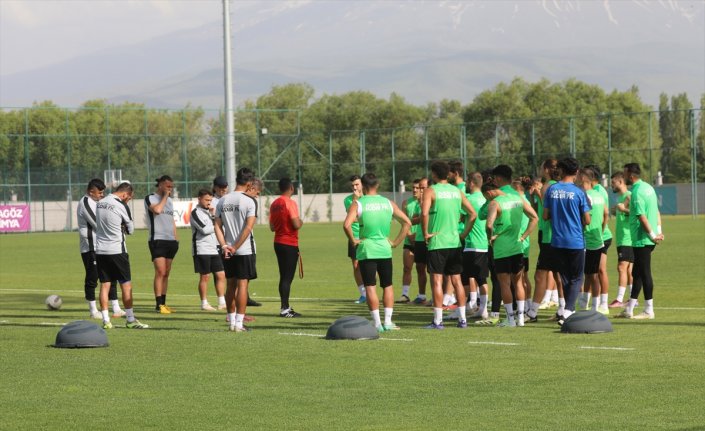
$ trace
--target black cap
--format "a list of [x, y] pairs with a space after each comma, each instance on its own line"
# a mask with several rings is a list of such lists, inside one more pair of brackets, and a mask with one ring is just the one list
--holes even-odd
[[227, 187], [228, 185], [228, 183], [225, 177], [221, 176], [216, 176], [213, 181], [213, 185], [219, 187]]

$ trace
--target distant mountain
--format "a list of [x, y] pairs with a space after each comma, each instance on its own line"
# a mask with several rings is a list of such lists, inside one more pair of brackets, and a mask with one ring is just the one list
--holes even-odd
[[[469, 102], [479, 92], [518, 75], [531, 81], [544, 77], [557, 82], [571, 77], [604, 87], [608, 91], [638, 86], [644, 101], [656, 106], [659, 92], [676, 93], [687, 92], [694, 103], [705, 90], [705, 21], [703, 4], [671, 2], [527, 2], [523, 1], [385, 2], [291, 2], [233, 3], [232, 17], [235, 100], [238, 104], [267, 92], [272, 85], [308, 81], [320, 94], [365, 89], [385, 98], [394, 91], [416, 105], [448, 98]], [[105, 50], [35, 70], [0, 77], [0, 106], [29, 106], [33, 101], [50, 100], [62, 106], [75, 106], [89, 99], [102, 98], [117, 102], [130, 101], [163, 108], [193, 106], [216, 109], [223, 106], [222, 23], [217, 21], [198, 28], [178, 32], [133, 45]]]

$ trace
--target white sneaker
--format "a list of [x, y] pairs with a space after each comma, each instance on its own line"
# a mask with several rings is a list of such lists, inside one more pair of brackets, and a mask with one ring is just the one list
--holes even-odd
[[475, 313], [471, 314], [470, 317], [472, 319], [477, 319], [486, 320], [490, 317], [487, 311], [478, 309]]
[[227, 308], [226, 304], [219, 304], [217, 308], [217, 310], [226, 310]]
[[636, 320], [652, 320], [655, 318], [655, 314], [652, 312], [648, 312], [644, 311], [640, 313], [635, 315], [634, 314], [632, 318]]
[[459, 320], [460, 316], [460, 313], [459, 308], [456, 308], [448, 314], [445, 318], [445, 319], [450, 320]]
[[517, 319], [516, 322], [516, 326], [522, 327], [525, 326], [525, 318], [524, 320], [525, 315], [523, 314], [519, 314]]
[[103, 317], [101, 311], [96, 310], [91, 312], [90, 313], [90, 318], [95, 319], [102, 319]]
[[120, 309], [118, 310], [113, 312], [112, 318], [121, 318], [126, 316], [126, 312], [124, 310]]
[[202, 305], [201, 308], [202, 311], [216, 311], [216, 308], [213, 307], [209, 304], [204, 304], [206, 305]]
[[547, 301], [542, 301], [539, 306], [538, 309], [541, 310], [545, 310], [549, 308], [549, 302]]
[[633, 313], [628, 312], [626, 309], [613, 317], [618, 318], [623, 318], [630, 319], [634, 318]]
[[609, 316], [609, 310], [607, 306], [600, 306], [597, 311], [602, 314], [606, 316]]

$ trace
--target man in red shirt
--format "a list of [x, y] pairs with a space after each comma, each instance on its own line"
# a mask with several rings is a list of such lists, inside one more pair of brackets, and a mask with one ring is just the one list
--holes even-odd
[[294, 186], [290, 178], [283, 178], [278, 181], [281, 194], [270, 206], [269, 224], [271, 231], [275, 232], [274, 241], [274, 248], [277, 258], [280, 276], [279, 289], [281, 304], [280, 317], [287, 318], [293, 318], [302, 316], [290, 307], [289, 300], [291, 285], [294, 277], [299, 256], [298, 239], [298, 230], [302, 227], [303, 223], [299, 215], [297, 204], [291, 197], [294, 193]]

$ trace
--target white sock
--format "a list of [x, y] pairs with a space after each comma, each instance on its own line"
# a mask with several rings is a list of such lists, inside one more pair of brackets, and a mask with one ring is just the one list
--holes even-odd
[[501, 313], [498, 312], [490, 312], [490, 317], [495, 318], [499, 318], [499, 314]]
[[562, 315], [566, 305], [565, 298], [559, 298], [558, 302], [559, 306], [557, 313], [560, 315]]
[[539, 308], [541, 304], [533, 301], [529, 303], [529, 305], [527, 313], [530, 317], [537, 317]]
[[243, 326], [244, 318], [245, 314], [239, 314], [235, 313], [235, 327], [239, 329], [244, 327]]
[[480, 310], [484, 312], [487, 308], [488, 295], [486, 294], [482, 295], [480, 295]]
[[629, 296], [631, 296], [632, 286], [632, 284], [628, 284], [626, 287], [626, 294]]
[[434, 307], [434, 318], [433, 320], [436, 325], [441, 324], [443, 320], [442, 316], [443, 314], [443, 309], [441, 308]]
[[219, 306], [222, 305], [226, 305], [225, 298], [224, 296], [218, 296], [218, 302]]
[[443, 297], [443, 303], [442, 301], [443, 306], [447, 306], [451, 304], [452, 298], [452, 296], [448, 294], [444, 294]]
[[508, 304], [504, 304], [505, 309], [507, 314], [507, 318], [510, 323], [515, 321], [514, 320], [513, 306], [511, 302]]
[[393, 308], [389, 308], [385, 307], [384, 310], [384, 324], [387, 325], [392, 325], [392, 322]]
[[201, 302], [201, 306], [203, 307], [209, 305], [208, 301], [207, 299], [203, 299]]
[[382, 326], [381, 325], [381, 321], [380, 316], [379, 309], [375, 309], [377, 310], [371, 310], [370, 312], [373, 319], [374, 325], [376, 327]]
[[120, 302], [116, 299], [117, 300], [111, 300], [111, 302], [112, 308], [114, 313], [121, 311], [119, 303]]
[[467, 320], [466, 315], [466, 307], [458, 307], [459, 313], [459, 321], [465, 321]]
[[135, 316], [134, 315], [133, 308], [129, 308], [125, 309], [126, 314], [126, 318], [127, 322], [132, 322], [136, 320]]
[[104, 324], [105, 323], [110, 322], [110, 315], [108, 310], [106, 309], [101, 311]]
[[555, 289], [551, 291], [551, 301], [558, 303], [560, 299], [558, 293], [558, 291], [559, 290]]
[[599, 296], [592, 298], [592, 305], [591, 310], [596, 311], [599, 305], [600, 300]]
[[646, 313], [653, 314], [653, 299], [651, 299], [645, 301], [646, 305], [644, 310]]
[[626, 310], [628, 314], [633, 314], [633, 311], [637, 301], [636, 299], [630, 298], [627, 305]]
[[91, 300], [93, 301], [88, 301], [89, 305], [89, 309], [91, 314], [97, 311], [97, 305], [95, 300]]
[[626, 287], [624, 286], [619, 286], [618, 289], [618, 295], [616, 299], [621, 302], [623, 302], [624, 296], [626, 291]]
[[517, 311], [519, 315], [523, 315], [525, 310], [525, 305], [526, 301], [524, 300], [517, 300]]
[[586, 295], [586, 303], [585, 301], [586, 306], [591, 302], [592, 296], [591, 292], [587, 292]]
[[471, 291], [470, 294], [470, 299], [468, 304], [470, 307], [470, 309], [475, 308], [477, 305], [477, 292], [475, 291]]
[[554, 292], [555, 291], [547, 290], [546, 289], [542, 302], [548, 302], [551, 300], [552, 292]]
[[607, 307], [608, 303], [608, 294], [600, 294], [600, 302], [599, 306], [602, 308], [603, 308]]
[[402, 285], [402, 295], [408, 297], [409, 292], [410, 288], [410, 286], [408, 285]]
[[232, 313], [228, 313], [228, 321], [231, 326], [235, 326], [236, 317], [236, 313], [234, 312]]
[[567, 309], [565, 309], [562, 314], [563, 318], [566, 319], [571, 316], [574, 312]]
[[366, 290], [364, 285], [358, 285], [358, 289], [360, 293], [361, 296], [366, 297]]
[[455, 295], [456, 294], [451, 294], [451, 301], [449, 305], [455, 304], [457, 303], [457, 299]]

